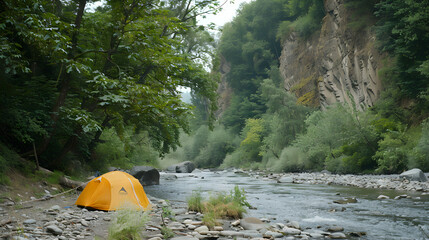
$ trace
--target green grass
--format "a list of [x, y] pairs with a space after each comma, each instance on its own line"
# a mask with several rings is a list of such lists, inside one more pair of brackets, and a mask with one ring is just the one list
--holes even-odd
[[148, 212], [138, 211], [130, 209], [124, 209], [116, 211], [116, 216], [108, 230], [109, 234], [108, 236], [108, 240], [139, 240], [143, 239], [141, 233], [143, 229], [146, 224], [150, 219]]
[[209, 197], [208, 201], [203, 201], [200, 191], [195, 191], [192, 195], [188, 200], [188, 209], [194, 211], [200, 212], [204, 214], [203, 223], [209, 227], [213, 227], [220, 224], [217, 221], [217, 219], [222, 219], [226, 218], [231, 219], [237, 219], [241, 218], [246, 211], [245, 207], [250, 207], [250, 204], [246, 200], [244, 190], [240, 190], [238, 186], [235, 186], [234, 190], [233, 190], [228, 194], [221, 192], [215, 194]]

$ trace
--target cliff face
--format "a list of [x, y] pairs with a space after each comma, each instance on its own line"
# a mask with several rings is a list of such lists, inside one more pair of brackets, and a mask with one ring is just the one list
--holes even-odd
[[380, 95], [382, 87], [377, 71], [381, 66], [381, 57], [375, 47], [375, 37], [368, 26], [362, 30], [351, 29], [348, 18], [349, 14], [344, 4], [344, 0], [324, 0], [326, 15], [323, 19], [320, 33], [310, 39], [304, 40], [292, 34], [284, 43], [280, 60], [280, 71], [285, 80], [284, 84], [286, 89], [295, 93], [298, 98], [298, 102], [309, 105], [325, 107], [336, 102], [346, 102], [350, 104], [354, 103], [359, 110], [373, 105]]

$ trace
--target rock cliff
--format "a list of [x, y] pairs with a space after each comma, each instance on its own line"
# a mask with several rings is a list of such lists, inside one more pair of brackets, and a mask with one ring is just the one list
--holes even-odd
[[351, 104], [356, 104], [357, 109], [363, 109], [373, 105], [380, 95], [382, 85], [377, 72], [381, 65], [381, 57], [375, 46], [375, 37], [370, 27], [358, 28], [351, 27], [350, 13], [344, 4], [344, 0], [324, 0], [324, 4], [326, 15], [323, 19], [321, 30], [309, 39], [302, 39], [292, 33], [283, 43], [282, 53], [280, 59], [280, 69], [286, 89], [295, 93], [298, 98], [298, 102], [308, 105], [325, 107], [336, 102], [345, 102]]

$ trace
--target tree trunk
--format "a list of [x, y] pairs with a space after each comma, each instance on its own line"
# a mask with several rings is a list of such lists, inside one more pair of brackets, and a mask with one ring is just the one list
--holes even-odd
[[[44, 140], [42, 144], [39, 148], [39, 154], [42, 154], [47, 148], [54, 134], [56, 129], [59, 116], [59, 109], [64, 105], [70, 86], [71, 76], [66, 73], [64, 79], [60, 85], [60, 93], [55, 104], [52, 109], [51, 119], [52, 121], [52, 128], [50, 133]], [[71, 59], [74, 57], [76, 51], [77, 45], [77, 40], [84, 12], [85, 7], [87, 0], [79, 0], [79, 4], [77, 14], [75, 20], [75, 28], [72, 37], [72, 48], [68, 55], [68, 58]]]

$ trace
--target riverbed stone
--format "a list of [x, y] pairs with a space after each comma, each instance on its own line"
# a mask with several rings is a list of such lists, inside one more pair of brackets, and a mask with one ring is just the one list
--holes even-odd
[[356, 198], [343, 198], [345, 199], [341, 199], [333, 201], [334, 203], [341, 204], [356, 203], [358, 202]]
[[390, 199], [390, 197], [384, 195], [380, 195], [376, 198], [379, 199]]
[[204, 225], [202, 226], [201, 226], [195, 229], [194, 231], [197, 232], [202, 235], [207, 235], [209, 231], [208, 227]]
[[347, 237], [344, 233], [340, 232], [335, 232], [331, 234], [328, 236], [332, 239], [346, 239]]
[[423, 171], [417, 168], [415, 168], [410, 170], [409, 170], [400, 174], [400, 177], [403, 177], [409, 180], [423, 182], [427, 182], [428, 180]]
[[50, 225], [46, 227], [46, 232], [50, 233], [54, 235], [61, 235], [63, 232], [64, 231], [57, 226], [55, 225]]
[[283, 234], [278, 232], [270, 231], [268, 231], [264, 233], [263, 236], [265, 238], [279, 238], [283, 237]]
[[221, 230], [220, 235], [224, 236], [233, 237], [237, 237], [241, 236], [241, 237], [245, 235], [241, 232], [233, 231], [222, 231]]
[[344, 231], [344, 228], [340, 226], [332, 226], [328, 228], [327, 231], [332, 232], [340, 232]]
[[34, 219], [28, 219], [23, 222], [24, 225], [30, 225], [35, 224], [38, 222]]
[[287, 223], [286, 226], [289, 227], [297, 229], [300, 229], [300, 224], [296, 221], [291, 221]]
[[301, 233], [301, 231], [297, 229], [288, 227], [285, 227], [280, 231], [286, 235], [300, 235]]
[[268, 227], [268, 225], [260, 220], [260, 219], [253, 217], [246, 217], [240, 220], [240, 225], [246, 230], [256, 230], [263, 229]]

